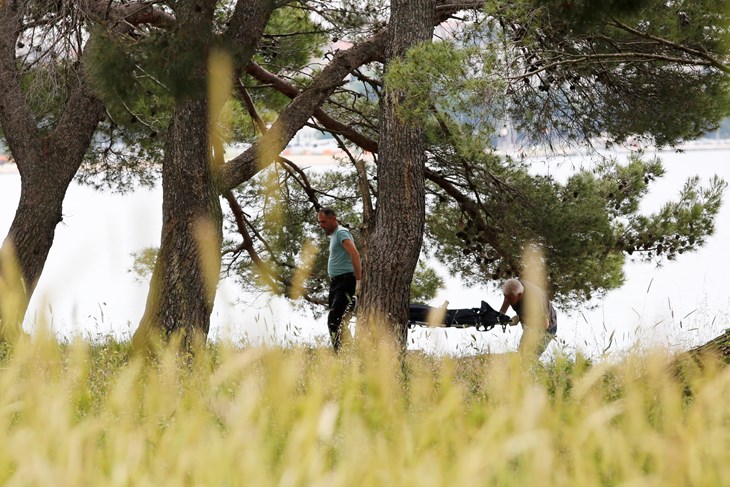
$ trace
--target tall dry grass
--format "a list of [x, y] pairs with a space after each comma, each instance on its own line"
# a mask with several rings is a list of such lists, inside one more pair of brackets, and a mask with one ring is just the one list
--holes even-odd
[[591, 364], [583, 359], [557, 358], [553, 363], [524, 366], [515, 354], [462, 359], [436, 358], [409, 351], [402, 366], [386, 351], [354, 349], [336, 356], [327, 349], [282, 349], [213, 347], [185, 366], [172, 353], [146, 364], [128, 357], [126, 345], [111, 343], [93, 346], [81, 341], [63, 345], [41, 334], [32, 339], [22, 338], [12, 349], [5, 345], [0, 356], [0, 485], [106, 485], [278, 485], [282, 486], [327, 485], [662, 485], [723, 485], [730, 476], [730, 371], [713, 363], [683, 372], [681, 381], [667, 365], [669, 358], [661, 353], [629, 356], [616, 363]]

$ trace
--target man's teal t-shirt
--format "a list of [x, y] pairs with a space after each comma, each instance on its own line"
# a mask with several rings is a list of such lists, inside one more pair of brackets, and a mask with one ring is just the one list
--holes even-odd
[[354, 240], [350, 232], [342, 226], [338, 226], [336, 230], [330, 235], [329, 255], [328, 264], [328, 273], [330, 277], [334, 277], [348, 273], [353, 273], [354, 269], [351, 256], [347, 252], [342, 245], [343, 240]]

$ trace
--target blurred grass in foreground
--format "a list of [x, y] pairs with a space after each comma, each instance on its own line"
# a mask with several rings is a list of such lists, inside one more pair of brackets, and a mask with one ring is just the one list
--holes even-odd
[[521, 485], [723, 485], [730, 476], [730, 369], [711, 362], [684, 372], [680, 382], [666, 365], [671, 357], [661, 354], [631, 355], [618, 362], [593, 365], [582, 359], [557, 358], [553, 363], [522, 367], [514, 355], [456, 359], [431, 357], [409, 351], [403, 368], [384, 352], [359, 349], [335, 356], [327, 349], [282, 349], [211, 347], [187, 368], [171, 354], [150, 365], [128, 358], [127, 344], [90, 345], [82, 341], [60, 346], [55, 340], [38, 336], [0, 349], [0, 485], [83, 485], [257, 485], [305, 486], [314, 485]]

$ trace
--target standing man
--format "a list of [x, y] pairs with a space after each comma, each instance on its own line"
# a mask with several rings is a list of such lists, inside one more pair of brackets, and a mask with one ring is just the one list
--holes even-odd
[[512, 278], [504, 282], [501, 288], [505, 299], [499, 312], [505, 314], [509, 305], [518, 314], [512, 318], [511, 324], [516, 325], [521, 322], [523, 326], [523, 333], [519, 346], [519, 352], [524, 357], [532, 356], [538, 358], [545, 351], [551, 340], [555, 338], [557, 331], [557, 315], [545, 292], [539, 287], [528, 281], [522, 281]]
[[330, 286], [328, 300], [330, 310], [327, 321], [329, 332], [335, 352], [339, 351], [341, 343], [342, 329], [341, 322], [347, 306], [351, 303], [355, 295], [359, 292], [362, 269], [360, 257], [352, 236], [349, 230], [339, 225], [334, 211], [329, 208], [321, 208], [318, 213], [318, 222], [321, 228], [326, 232], [330, 239], [328, 265], [328, 272], [330, 279]]

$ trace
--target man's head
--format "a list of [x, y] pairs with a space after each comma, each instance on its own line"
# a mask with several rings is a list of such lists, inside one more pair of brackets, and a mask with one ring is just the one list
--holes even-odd
[[510, 278], [503, 283], [501, 287], [503, 294], [507, 300], [511, 305], [519, 302], [522, 297], [524, 290], [524, 286], [518, 279], [514, 278]]
[[321, 228], [329, 235], [333, 233], [338, 226], [335, 212], [330, 208], [324, 207], [319, 210], [318, 215], [318, 222]]

